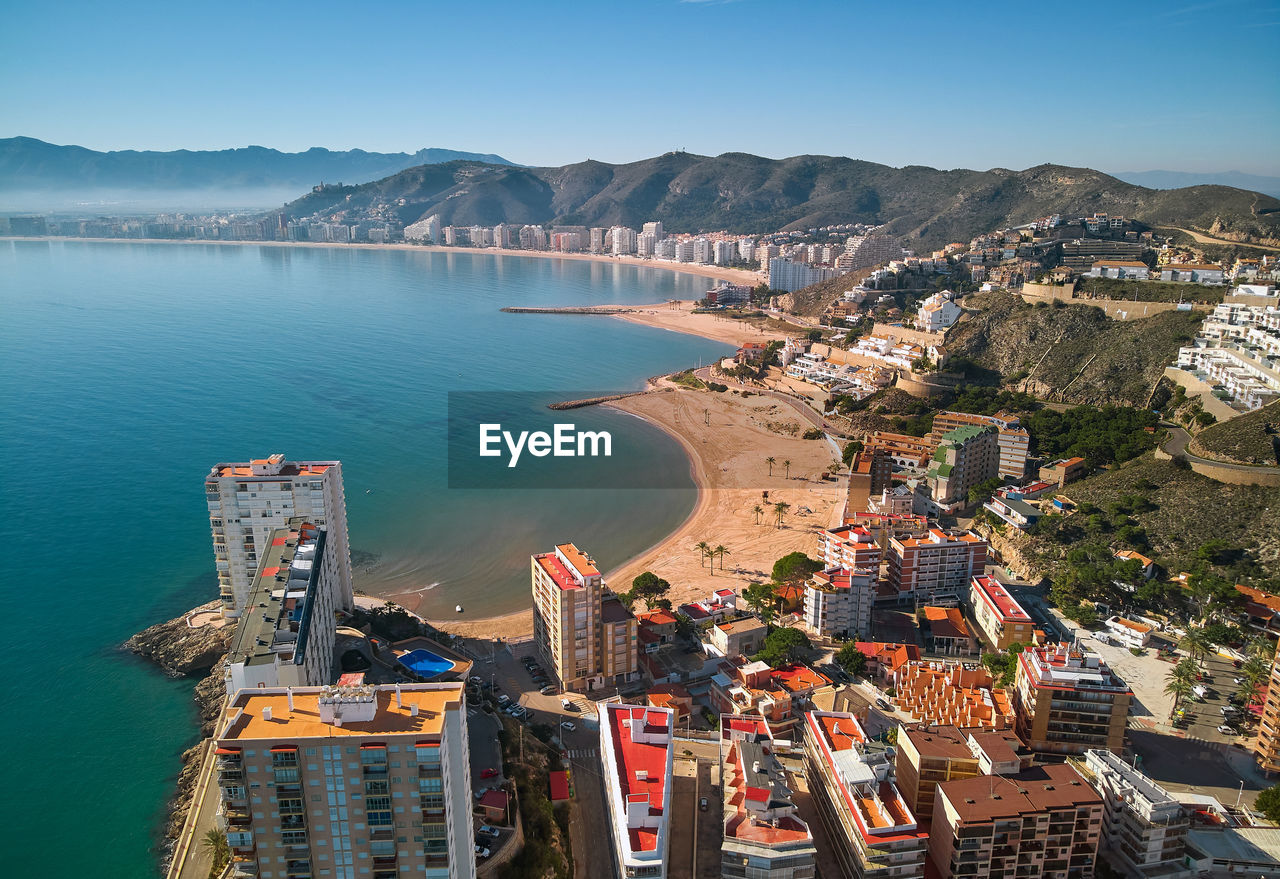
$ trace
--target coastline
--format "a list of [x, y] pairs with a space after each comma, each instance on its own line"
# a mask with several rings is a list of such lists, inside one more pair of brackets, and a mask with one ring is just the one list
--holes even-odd
[[583, 261], [658, 269], [754, 286], [762, 282], [761, 272], [708, 265], [675, 262], [629, 256], [490, 248], [454, 247], [435, 245], [356, 243], [269, 241], [201, 239], [102, 238], [70, 236], [1, 236], [0, 241], [71, 241], [81, 243], [205, 245], [298, 248], [324, 248], [362, 250], [381, 250], [457, 254], [477, 254], [510, 257]]

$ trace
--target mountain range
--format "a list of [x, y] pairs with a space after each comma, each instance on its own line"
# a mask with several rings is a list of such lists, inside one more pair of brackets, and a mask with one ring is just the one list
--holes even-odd
[[1149, 171], [1126, 171], [1112, 172], [1112, 176], [1129, 183], [1155, 189], [1171, 189], [1204, 184], [1221, 185], [1255, 191], [1280, 198], [1280, 177], [1249, 174], [1236, 171], [1199, 173], [1161, 170]]
[[920, 250], [1001, 227], [1026, 223], [1047, 215], [1078, 216], [1100, 211], [1133, 218], [1147, 224], [1190, 227], [1258, 240], [1280, 239], [1280, 199], [1240, 189], [1213, 185], [1156, 191], [1089, 169], [1046, 164], [1020, 171], [1003, 169], [943, 171], [921, 166], [893, 167], [843, 157], [799, 156], [777, 160], [737, 152], [710, 157], [677, 152], [626, 164], [591, 161], [542, 169], [458, 161], [410, 168], [374, 182], [314, 191], [285, 206], [288, 216], [351, 219], [369, 211], [410, 223], [435, 213], [448, 225], [527, 223], [596, 226], [624, 225], [637, 228], [646, 221], [661, 220], [669, 231], [727, 230], [749, 234], [849, 223], [877, 224]]
[[334, 151], [318, 147], [294, 154], [258, 146], [221, 150], [140, 151], [130, 150], [103, 152], [72, 145], [58, 145], [27, 137], [0, 138], [0, 190], [9, 208], [19, 204], [34, 209], [77, 201], [119, 200], [154, 202], [157, 197], [197, 202], [181, 205], [189, 209], [205, 206], [208, 198], [266, 207], [294, 197], [323, 181], [363, 182], [386, 177], [411, 166], [462, 160], [509, 166], [510, 162], [499, 155], [432, 148], [410, 153], [380, 153], [361, 150]]

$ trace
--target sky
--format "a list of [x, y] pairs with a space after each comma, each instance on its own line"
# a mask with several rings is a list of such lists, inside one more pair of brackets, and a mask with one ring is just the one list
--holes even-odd
[[1129, 2], [1009, 3], [716, 0], [632, 0], [628, 2], [484, 2], [276, 3], [0, 2], [0, 136], [23, 135], [96, 149], [217, 149], [255, 144], [292, 152], [318, 146], [392, 152], [434, 147], [496, 153], [524, 165], [558, 165], [588, 159], [625, 163], [676, 149], [712, 155], [736, 150], [777, 158], [804, 153], [842, 155], [894, 165], [1020, 169], [1047, 162], [1113, 171], [1154, 169], [1280, 175], [1280, 81], [1273, 64], [1280, 27], [1280, 0], [1179, 0], [1158, 4]]

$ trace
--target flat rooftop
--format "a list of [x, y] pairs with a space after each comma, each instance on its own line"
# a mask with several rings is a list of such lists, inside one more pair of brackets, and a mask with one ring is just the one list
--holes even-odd
[[291, 660], [298, 648], [305, 650], [307, 633], [302, 626], [308, 603], [314, 600], [314, 586], [321, 559], [322, 546], [321, 531], [302, 518], [290, 519], [289, 527], [274, 530], [262, 557], [228, 653], [229, 662], [253, 665], [273, 663], [282, 656]]
[[1101, 796], [1068, 764], [1052, 764], [1032, 768], [1011, 776], [983, 776], [943, 782], [938, 785], [938, 792], [944, 794], [963, 822], [972, 824], [1019, 817], [1024, 814], [1102, 804]]
[[584, 577], [599, 576], [600, 572], [590, 558], [573, 544], [557, 544], [556, 549], [573, 568]]
[[973, 577], [973, 583], [978, 586], [980, 592], [991, 606], [995, 609], [1002, 620], [1008, 622], [1024, 622], [1030, 624], [1032, 621], [1029, 615], [1001, 583], [993, 578], [985, 576]]
[[[292, 688], [293, 709], [289, 707], [289, 694], [282, 688], [239, 691], [226, 708], [225, 726], [219, 738], [223, 741], [245, 741], [355, 737], [373, 735], [439, 736], [443, 726], [444, 712], [461, 709], [463, 698], [463, 683], [401, 685], [399, 706], [394, 685], [384, 685], [373, 688], [376, 709], [372, 721], [360, 722], [344, 719], [341, 726], [320, 720], [320, 699], [326, 688]], [[264, 719], [263, 709], [270, 709], [270, 719]], [[412, 705], [418, 705], [417, 717], [412, 714]]]
[[[641, 801], [647, 802], [649, 816], [659, 819], [650, 826], [628, 826], [629, 847], [635, 852], [656, 851], [662, 826], [670, 817], [664, 813], [664, 800], [668, 783], [667, 767], [672, 745], [670, 720], [671, 715], [668, 711], [639, 706], [610, 704], [602, 706], [606, 709], [606, 718], [618, 774], [617, 781], [622, 801], [619, 812], [625, 816], [629, 804]], [[638, 740], [633, 736], [632, 721], [643, 719], [644, 737], [653, 736], [652, 740]]]
[[552, 553], [545, 553], [533, 556], [535, 560], [543, 570], [562, 591], [566, 591], [583, 588], [582, 586], [558, 557]]

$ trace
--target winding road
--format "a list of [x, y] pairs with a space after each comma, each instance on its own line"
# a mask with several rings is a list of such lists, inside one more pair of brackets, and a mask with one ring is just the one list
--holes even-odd
[[1182, 457], [1191, 462], [1198, 462], [1238, 472], [1271, 476], [1276, 473], [1277, 468], [1264, 466], [1237, 464], [1201, 457], [1186, 450], [1191, 438], [1190, 434], [1183, 428], [1167, 423], [1161, 423], [1169, 431], [1169, 437], [1160, 446], [1161, 450], [1173, 457]]

